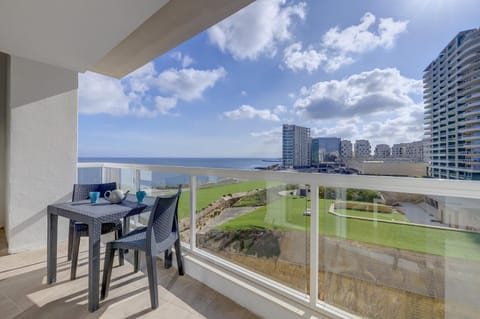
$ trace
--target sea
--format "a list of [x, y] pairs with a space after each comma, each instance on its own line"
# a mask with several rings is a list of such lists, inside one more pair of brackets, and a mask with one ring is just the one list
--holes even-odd
[[[281, 159], [275, 158], [167, 158], [147, 157], [143, 158], [137, 157], [79, 157], [77, 162], [103, 162], [154, 165], [217, 168], [247, 170], [253, 170], [281, 163]], [[189, 176], [174, 173], [152, 172], [141, 171], [140, 180], [141, 187], [168, 187], [178, 185], [179, 183], [186, 184], [189, 182]], [[78, 183], [100, 183], [102, 180], [102, 170], [99, 168], [78, 168]], [[133, 183], [133, 177], [134, 171], [123, 169], [115, 173], [116, 174], [113, 178], [123, 185], [129, 185]], [[215, 183], [220, 181], [219, 177], [209, 176], [198, 176], [197, 180], [199, 184], [210, 183]]]

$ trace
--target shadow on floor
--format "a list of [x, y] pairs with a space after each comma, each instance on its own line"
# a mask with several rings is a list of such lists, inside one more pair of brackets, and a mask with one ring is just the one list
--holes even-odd
[[[133, 268], [129, 262], [121, 266], [115, 261], [109, 295], [107, 299], [100, 302], [100, 308], [92, 314], [87, 311], [88, 262], [87, 251], [82, 249], [80, 255], [79, 267], [77, 273], [77, 279], [73, 281], [69, 280], [70, 272], [70, 264], [63, 255], [58, 258], [57, 271], [57, 283], [50, 285], [46, 285], [46, 250], [0, 257], [0, 300], [1, 318], [7, 319], [14, 318], [65, 318], [69, 319], [80, 318], [150, 318], [167, 317], [191, 319], [196, 318], [228, 319], [232, 318], [257, 318], [256, 316], [228, 299], [188, 276], [179, 276], [174, 268], [164, 269], [160, 259], [157, 264], [159, 291], [159, 309], [151, 311], [147, 276], [143, 272], [133, 273]], [[140, 254], [140, 260], [145, 259]], [[59, 246], [59, 251], [64, 248]]]

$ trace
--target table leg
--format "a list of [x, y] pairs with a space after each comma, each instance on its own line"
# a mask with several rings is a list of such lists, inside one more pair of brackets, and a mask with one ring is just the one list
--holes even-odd
[[88, 289], [88, 308], [91, 313], [99, 308], [99, 291], [100, 269], [100, 247], [101, 223], [89, 223], [89, 258]]
[[58, 230], [57, 232], [58, 224], [58, 216], [50, 211], [52, 209], [48, 207], [47, 212], [47, 225], [48, 223], [47, 230], [47, 283], [51, 284], [56, 282], [57, 260], [57, 240]]
[[127, 234], [130, 230], [130, 216], [126, 216], [128, 217], [124, 217], [123, 230], [123, 235]]

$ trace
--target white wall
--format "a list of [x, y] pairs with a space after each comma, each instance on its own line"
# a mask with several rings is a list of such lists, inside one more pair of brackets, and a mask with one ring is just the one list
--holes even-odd
[[[7, 195], [6, 233], [10, 253], [46, 245], [47, 231], [46, 208], [49, 203], [70, 199], [72, 186], [76, 178], [77, 146], [77, 98], [78, 76], [76, 72], [17, 57], [11, 55], [9, 69], [9, 95], [7, 113]], [[66, 220], [59, 218], [62, 222], [58, 239], [66, 238]]]
[[5, 202], [6, 182], [5, 176], [6, 176], [6, 119], [7, 95], [7, 70], [8, 56], [0, 52], [0, 228], [5, 226], [5, 218], [6, 206]]

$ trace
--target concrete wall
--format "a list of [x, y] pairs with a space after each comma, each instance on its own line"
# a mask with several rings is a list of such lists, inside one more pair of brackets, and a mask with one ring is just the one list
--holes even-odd
[[0, 228], [5, 226], [5, 219], [6, 205], [5, 201], [6, 183], [6, 125], [7, 91], [7, 75], [8, 59], [8, 55], [4, 54], [0, 52]]
[[[72, 186], [76, 178], [77, 146], [77, 98], [78, 76], [76, 72], [17, 57], [11, 55], [9, 67], [9, 101], [7, 111], [7, 196], [6, 232], [10, 253], [46, 245], [46, 208], [49, 203], [70, 199]], [[60, 218], [59, 239], [66, 238], [66, 220]]]
[[422, 162], [382, 161], [368, 161], [348, 160], [347, 167], [355, 169], [361, 174], [368, 175], [376, 175], [399, 176], [422, 177], [427, 175], [427, 163]]

